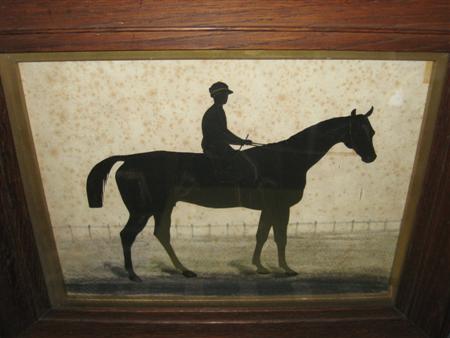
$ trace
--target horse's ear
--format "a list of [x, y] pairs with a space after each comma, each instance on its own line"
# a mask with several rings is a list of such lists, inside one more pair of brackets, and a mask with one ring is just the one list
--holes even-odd
[[371, 108], [365, 115], [368, 117], [372, 114], [374, 107], [373, 109], [373, 105]]
[[356, 109], [353, 109], [351, 113], [351, 116], [356, 116]]

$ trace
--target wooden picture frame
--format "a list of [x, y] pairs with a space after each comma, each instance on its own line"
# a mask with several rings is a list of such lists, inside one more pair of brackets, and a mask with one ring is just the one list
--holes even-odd
[[[432, 337], [445, 337], [450, 329], [449, 300], [450, 240], [448, 222], [450, 183], [448, 174], [450, 166], [449, 143], [449, 85], [448, 68], [442, 75], [444, 87], [437, 111], [436, 122], [424, 177], [423, 189], [417, 201], [414, 222], [397, 294], [391, 302], [311, 302], [307, 306], [262, 304], [239, 307], [221, 304], [212, 307], [163, 304], [156, 306], [119, 308], [111, 306], [74, 308], [68, 304], [51, 306], [38, 257], [30, 219], [30, 200], [26, 204], [3, 89], [0, 95], [2, 139], [0, 144], [2, 177], [1, 194], [2, 246], [1, 265], [1, 296], [5, 301], [1, 311], [2, 327], [0, 333], [9, 336], [28, 328], [26, 336], [35, 337], [67, 336], [82, 337], [111, 333], [118, 337], [125, 336], [228, 336], [239, 330], [241, 336], [297, 336], [420, 337], [425, 332]], [[104, 21], [104, 11], [114, 6], [112, 1], [97, 2], [82, 21], [73, 13], [86, 14], [86, 10], [64, 1], [47, 8], [45, 15], [39, 8], [40, 3], [5, 6], [7, 18], [0, 26], [1, 53], [76, 51], [223, 49], [308, 50], [335, 50], [432, 52], [449, 53], [448, 4], [435, 2], [428, 4], [415, 3], [410, 6], [377, 4], [368, 9], [356, 4], [348, 7], [345, 15], [339, 11], [339, 5], [320, 3], [308, 6], [300, 2], [283, 5], [271, 2], [243, 6], [237, 2], [230, 3], [226, 9], [213, 2], [185, 4], [181, 7], [172, 2], [141, 4], [142, 8], [129, 4], [122, 4], [109, 11], [108, 21]], [[384, 13], [382, 23], [377, 23], [370, 17], [373, 11]], [[329, 24], [330, 20], [342, 25], [338, 28]], [[241, 23], [253, 20], [255, 25]], [[269, 14], [274, 21], [265, 20]]]

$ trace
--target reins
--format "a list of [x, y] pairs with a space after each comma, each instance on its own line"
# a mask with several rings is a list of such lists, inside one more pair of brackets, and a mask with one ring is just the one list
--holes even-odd
[[252, 145], [256, 147], [260, 147], [267, 146], [266, 150], [271, 151], [283, 152], [287, 153], [306, 154], [317, 154], [321, 152], [319, 152], [305, 151], [293, 149], [289, 149], [280, 147], [272, 146], [272, 144], [252, 143]]

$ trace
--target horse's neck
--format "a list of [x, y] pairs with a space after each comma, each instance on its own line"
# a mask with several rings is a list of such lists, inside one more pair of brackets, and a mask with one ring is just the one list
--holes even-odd
[[285, 144], [293, 148], [297, 151], [296, 156], [292, 156], [292, 161], [295, 161], [297, 165], [300, 165], [308, 170], [310, 168], [314, 165], [336, 144], [344, 141], [348, 131], [348, 120], [345, 116], [340, 118], [336, 118], [321, 122], [313, 126], [308, 128], [286, 140]]

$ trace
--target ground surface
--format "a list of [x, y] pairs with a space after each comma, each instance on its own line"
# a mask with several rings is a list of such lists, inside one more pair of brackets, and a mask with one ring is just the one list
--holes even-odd
[[298, 276], [286, 277], [277, 266], [276, 246], [270, 237], [262, 254], [262, 262], [272, 273], [268, 275], [257, 275], [251, 261], [255, 241], [253, 236], [226, 237], [210, 236], [173, 238], [172, 242], [180, 260], [190, 269], [198, 274], [197, 278], [185, 278], [173, 268], [167, 255], [155, 238], [149, 233], [145, 233], [138, 238], [133, 248], [133, 259], [136, 273], [143, 279], [142, 283], [129, 282], [123, 267], [122, 251], [118, 235], [113, 233], [111, 238], [65, 240], [58, 242], [59, 253], [67, 285], [68, 291], [75, 293], [94, 293], [120, 295], [125, 294], [170, 295], [309, 295], [319, 294], [381, 292], [386, 291], [398, 234], [394, 232], [365, 232], [348, 234], [305, 234], [288, 238], [287, 258], [292, 268], [298, 272]]

